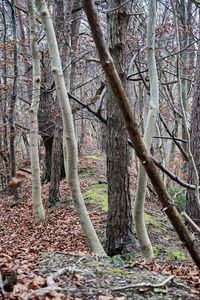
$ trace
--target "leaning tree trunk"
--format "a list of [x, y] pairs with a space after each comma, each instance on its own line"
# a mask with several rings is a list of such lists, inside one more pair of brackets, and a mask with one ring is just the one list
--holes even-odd
[[35, 19], [34, 8], [32, 0], [28, 0], [28, 7], [30, 18], [30, 28], [31, 42], [30, 44], [33, 62], [33, 82], [32, 99], [30, 113], [30, 140], [31, 158], [32, 180], [32, 194], [34, 214], [35, 218], [35, 222], [38, 223], [45, 220], [45, 214], [42, 202], [41, 195], [40, 167], [39, 163], [38, 142], [38, 123], [37, 114], [39, 106], [40, 96], [41, 70], [40, 72], [40, 60], [39, 53], [37, 45], [38, 41], [36, 32], [35, 31]]
[[70, 189], [71, 194], [78, 217], [82, 227], [84, 233], [89, 244], [90, 250], [96, 253], [101, 255], [105, 255], [104, 249], [100, 243], [90, 219], [84, 203], [79, 184], [78, 179], [77, 147], [76, 142], [75, 134], [71, 109], [63, 75], [60, 57], [57, 43], [55, 33], [53, 26], [46, 3], [41, 0], [36, 0], [36, 5], [40, 14], [46, 35], [51, 58], [51, 66], [57, 92], [59, 102], [61, 110], [63, 123], [63, 148], [65, 163], [65, 170], [67, 177]]
[[[128, 169], [129, 157], [129, 150], [127, 140], [127, 132], [123, 130], [125, 125], [110, 85], [108, 85], [107, 94], [107, 122], [108, 126], [107, 159], [107, 170], [108, 192], [108, 211], [106, 237], [106, 251], [109, 256], [129, 252], [134, 252], [136, 247], [138, 244], [133, 232], [132, 211], [129, 184], [129, 173]], [[127, 5], [123, 5], [120, 9], [112, 10], [112, 8], [120, 6], [125, 0], [111, 0], [110, 3], [108, 16], [108, 38], [109, 48], [114, 62], [121, 79], [124, 85], [126, 80], [125, 63], [127, 28], [129, 18]]]
[[136, 154], [142, 163], [148, 175], [163, 206], [163, 210], [167, 215], [184, 245], [187, 249], [195, 263], [200, 268], [200, 246], [198, 241], [194, 239], [194, 238], [187, 229], [179, 213], [171, 200], [161, 179], [158, 171], [140, 136], [140, 132], [127, 96], [115, 67], [111, 56], [107, 48], [104, 35], [100, 25], [100, 21], [96, 11], [92, 0], [82, 0], [96, 46], [101, 64], [106, 74], [124, 119], [126, 125], [126, 129], [128, 130], [132, 144]]
[[[155, 56], [155, 31], [156, 9], [156, 0], [149, 0], [148, 5], [148, 15], [147, 38], [147, 61], [149, 73], [150, 83], [150, 103], [147, 120], [144, 133], [144, 143], [149, 152], [151, 144], [156, 123], [157, 116], [159, 107], [159, 91], [157, 71]], [[137, 189], [134, 212], [135, 219], [135, 223], [137, 235], [140, 245], [142, 251], [142, 255], [145, 260], [153, 260], [153, 251], [151, 243], [146, 229], [144, 217], [144, 205], [146, 192], [147, 182], [147, 175], [143, 166], [141, 162], [139, 166]]]

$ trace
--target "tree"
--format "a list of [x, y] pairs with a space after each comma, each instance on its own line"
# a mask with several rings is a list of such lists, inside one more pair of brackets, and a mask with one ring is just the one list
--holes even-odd
[[79, 184], [78, 180], [77, 167], [77, 147], [74, 128], [72, 115], [68, 96], [63, 74], [59, 52], [54, 29], [53, 26], [46, 3], [40, 0], [36, 0], [36, 5], [43, 23], [43, 26], [46, 34], [48, 46], [50, 54], [52, 71], [62, 115], [63, 125], [63, 147], [65, 166], [65, 170], [70, 189], [71, 194], [78, 217], [88, 242], [90, 250], [98, 254], [103, 255], [105, 254], [103, 247], [100, 243], [90, 219], [84, 203]]
[[[138, 246], [136, 239], [133, 232], [132, 209], [129, 185], [130, 177], [128, 169], [129, 159], [129, 147], [127, 141], [127, 133], [124, 129], [125, 124], [118, 107], [110, 85], [108, 85], [107, 92], [107, 124], [108, 130], [107, 141], [107, 170], [108, 192], [108, 210], [106, 236], [106, 250], [108, 255], [111, 256], [128, 252], [134, 252]], [[109, 49], [123, 85], [126, 83], [125, 60], [126, 48], [127, 28], [129, 19], [128, 10], [128, 4], [121, 6], [124, 1], [122, 0], [110, 0], [107, 14], [108, 22], [108, 41]], [[114, 9], [117, 7], [121, 8]]]
[[159, 199], [162, 203], [163, 209], [167, 215], [184, 245], [187, 249], [195, 263], [200, 269], [200, 249], [198, 241], [194, 240], [192, 236], [184, 224], [179, 213], [170, 198], [152, 159], [147, 150], [141, 138], [135, 118], [128, 99], [110, 54], [107, 48], [106, 43], [94, 5], [92, 0], [83, 0], [84, 9], [86, 13], [91, 29], [101, 63], [106, 74], [122, 114], [133, 146], [136, 154], [142, 163], [154, 187]]
[[[193, 102], [192, 106], [191, 121], [190, 142], [190, 146], [196, 167], [198, 173], [200, 173], [200, 155], [199, 157], [200, 149], [200, 93], [200, 42], [198, 42], [198, 50], [196, 64], [196, 68], [194, 86]], [[186, 212], [197, 225], [200, 226], [200, 205], [199, 200], [194, 190], [188, 190], [187, 193]], [[196, 176], [195, 174], [194, 165], [190, 157], [188, 165], [188, 179], [189, 183], [196, 184]], [[199, 181], [197, 184], [200, 184]]]
[[[144, 144], [149, 152], [152, 140], [157, 118], [159, 106], [159, 91], [157, 69], [155, 55], [155, 31], [156, 9], [156, 0], [149, 0], [148, 5], [148, 15], [147, 38], [147, 61], [149, 73], [150, 83], [150, 102], [148, 114], [144, 134]], [[135, 205], [134, 210], [135, 222], [136, 230], [142, 252], [143, 257], [147, 260], [153, 260], [153, 250], [147, 232], [145, 224], [144, 215], [144, 205], [146, 192], [147, 182], [147, 175], [143, 166], [140, 162], [139, 166], [137, 187]]]
[[30, 22], [30, 37], [31, 39], [30, 44], [32, 56], [33, 64], [33, 80], [32, 101], [30, 111], [30, 140], [31, 158], [32, 180], [32, 196], [35, 219], [35, 222], [38, 223], [45, 220], [45, 214], [43, 204], [42, 205], [41, 192], [40, 169], [38, 147], [38, 122], [37, 115], [39, 106], [40, 98], [40, 87], [41, 79], [40, 62], [40, 58], [37, 44], [38, 42], [37, 34], [35, 28], [35, 15], [34, 8], [32, 0], [28, 0], [28, 6]]

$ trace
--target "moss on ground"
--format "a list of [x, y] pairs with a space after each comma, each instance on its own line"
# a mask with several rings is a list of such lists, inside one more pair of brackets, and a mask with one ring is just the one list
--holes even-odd
[[89, 190], [83, 193], [83, 197], [86, 202], [88, 201], [93, 204], [93, 203], [98, 205], [102, 210], [102, 211], [107, 212], [108, 208], [108, 204], [107, 189], [107, 184], [105, 183], [99, 183], [98, 181], [94, 181], [90, 180], [91, 186]]
[[144, 219], [145, 217], [145, 222], [146, 226], [151, 225], [155, 226], [156, 227], [160, 227], [161, 225], [159, 221], [158, 221], [152, 216], [146, 213], [145, 212]]
[[188, 259], [182, 251], [177, 250], [173, 250], [165, 248], [163, 248], [153, 247], [154, 256], [156, 256], [160, 254], [164, 254], [164, 256], [166, 259], [175, 260], [186, 260]]
[[90, 158], [96, 160], [102, 160], [106, 159], [102, 156], [98, 156], [92, 155], [90, 156], [86, 156], [86, 158]]

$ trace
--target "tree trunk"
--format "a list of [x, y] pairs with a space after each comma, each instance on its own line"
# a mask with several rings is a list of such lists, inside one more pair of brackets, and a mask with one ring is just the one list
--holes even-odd
[[[155, 56], [155, 31], [156, 9], [156, 0], [149, 0], [148, 5], [148, 15], [147, 38], [147, 60], [149, 73], [150, 83], [150, 104], [144, 134], [144, 144], [149, 152], [152, 140], [157, 118], [159, 106], [159, 91], [157, 71]], [[149, 261], [153, 259], [153, 251], [151, 243], [146, 229], [144, 217], [144, 205], [146, 193], [147, 181], [147, 175], [143, 166], [140, 161], [139, 167], [138, 180], [136, 196], [134, 212], [136, 230], [142, 252], [144, 259]]]
[[[129, 173], [128, 169], [129, 157], [129, 152], [127, 140], [127, 132], [123, 130], [125, 125], [110, 85], [108, 85], [107, 94], [107, 117], [108, 131], [107, 154], [107, 169], [108, 191], [108, 211], [106, 237], [106, 251], [109, 256], [129, 252], [134, 252], [137, 245], [137, 241], [133, 233], [132, 213], [130, 192], [129, 187]], [[128, 9], [127, 5], [123, 5], [120, 9], [114, 10], [108, 13], [108, 41], [110, 50], [112, 57], [121, 79], [124, 85], [126, 80], [125, 65], [125, 56], [127, 31], [127, 27], [129, 18], [127, 9]], [[120, 6], [125, 1], [121, 0], [111, 0], [110, 3], [109, 9]]]
[[63, 159], [62, 142], [61, 138], [62, 134], [62, 129], [60, 129], [58, 128], [54, 133], [54, 135], [52, 147], [51, 159], [52, 163], [51, 168], [51, 182], [49, 190], [48, 208], [49, 207], [54, 206], [60, 199], [60, 195], [59, 191], [61, 174], [61, 168], [58, 168], [58, 166], [61, 166], [61, 160]]
[[184, 245], [187, 249], [195, 263], [200, 269], [200, 246], [198, 241], [194, 239], [184, 224], [180, 215], [170, 198], [164, 185], [161, 179], [158, 171], [140, 136], [140, 132], [127, 96], [115, 67], [111, 56], [106, 45], [106, 41], [100, 25], [100, 21], [96, 11], [92, 0], [82, 0], [96, 46], [101, 64], [106, 74], [122, 114], [133, 146], [136, 154], [144, 166], [149, 177], [162, 204], [164, 212], [166, 213]]
[[[16, 163], [15, 142], [15, 137], [16, 133], [15, 122], [15, 107], [17, 98], [18, 86], [18, 54], [17, 43], [13, 45], [14, 49], [13, 56], [14, 74], [13, 91], [13, 92], [11, 97], [9, 115], [10, 133], [10, 153], [11, 173], [11, 177], [14, 177], [16, 174]], [[14, 1], [15, 0], [11, 0], [11, 12], [12, 20], [13, 40], [16, 41], [17, 39], [16, 16]], [[17, 188], [14, 193], [15, 199], [18, 200], [19, 196]]]
[[65, 85], [64, 76], [62, 70], [61, 61], [60, 57], [57, 43], [55, 33], [51, 19], [47, 7], [46, 2], [40, 0], [36, 0], [36, 5], [40, 14], [47, 39], [51, 58], [51, 65], [57, 93], [62, 115], [63, 125], [63, 149], [65, 164], [65, 170], [70, 189], [71, 194], [78, 217], [84, 233], [89, 244], [90, 250], [100, 255], [105, 255], [105, 251], [100, 243], [90, 219], [84, 203], [79, 184], [78, 179], [77, 147], [74, 128], [72, 115], [67, 90]]
[[45, 220], [45, 214], [42, 202], [41, 195], [40, 167], [39, 163], [38, 142], [38, 122], [37, 115], [39, 106], [40, 98], [40, 87], [41, 79], [40, 60], [39, 53], [37, 45], [38, 41], [37, 39], [37, 35], [35, 31], [35, 19], [34, 8], [32, 0], [28, 0], [28, 8], [30, 16], [30, 28], [31, 42], [30, 44], [33, 62], [33, 82], [32, 99], [30, 113], [30, 140], [31, 158], [32, 180], [32, 194], [35, 222], [38, 223]]
[[[200, 174], [200, 154], [199, 156], [200, 150], [200, 42], [198, 42], [198, 50], [196, 66], [196, 70], [194, 86], [193, 104], [192, 108], [191, 121], [190, 144], [191, 151], [195, 162], [198, 173]], [[187, 213], [194, 222], [199, 226], [200, 226], [200, 207], [198, 204], [198, 199], [196, 199], [196, 194], [194, 190], [188, 190], [187, 193], [186, 211]], [[193, 164], [191, 160], [192, 159], [189, 159], [188, 168], [188, 182], [194, 184], [195, 184], [195, 174]]]

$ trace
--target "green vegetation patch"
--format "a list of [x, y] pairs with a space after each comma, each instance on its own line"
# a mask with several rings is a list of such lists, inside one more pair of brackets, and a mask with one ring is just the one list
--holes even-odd
[[113, 269], [108, 269], [107, 271], [108, 273], [112, 273], [124, 275], [129, 275], [129, 273], [124, 271], [120, 269], [115, 269], [117, 268]]
[[145, 221], [146, 226], [150, 225], [154, 225], [156, 227], [160, 227], [161, 226], [160, 222], [156, 220], [153, 216], [150, 215], [145, 213], [144, 215]]
[[166, 248], [163, 248], [153, 247], [154, 256], [161, 254], [165, 254], [164, 255], [166, 259], [170, 259], [171, 261], [171, 259], [176, 260], [174, 259], [182, 260], [186, 260], [188, 259], [182, 251], [176, 250], [170, 250]]
[[86, 156], [86, 158], [90, 158], [96, 160], [102, 160], [106, 159], [102, 156], [98, 156], [92, 155], [90, 156]]
[[90, 181], [91, 185], [90, 189], [86, 192], [83, 193], [83, 197], [85, 201], [89, 201], [91, 203], [97, 204], [102, 210], [103, 211], [107, 212], [108, 210], [108, 205], [107, 188], [107, 184], [105, 183], [100, 183], [97, 181]]
[[166, 184], [167, 190], [168, 192], [175, 205], [179, 212], [183, 211], [185, 209], [186, 205], [186, 193], [185, 189], [183, 189], [175, 185], [173, 185], [168, 183]]

